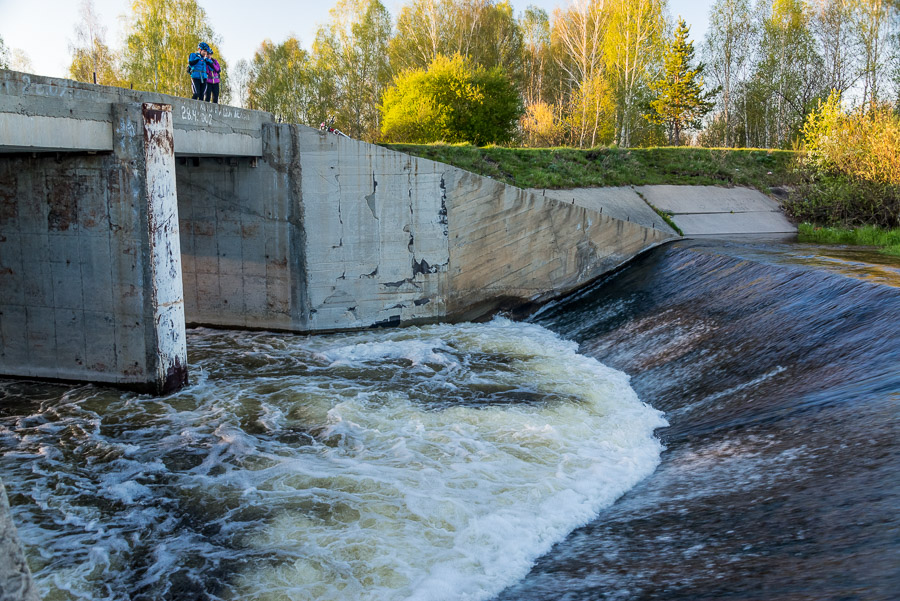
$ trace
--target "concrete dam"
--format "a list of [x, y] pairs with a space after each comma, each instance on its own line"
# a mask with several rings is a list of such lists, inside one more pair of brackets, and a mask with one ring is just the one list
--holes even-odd
[[0, 70], [0, 376], [106, 383], [163, 395], [187, 383], [186, 325], [312, 333], [476, 319], [500, 309], [542, 302], [567, 293], [677, 235], [667, 227], [624, 220], [564, 198], [516, 188], [456, 168], [294, 124], [277, 123], [271, 114], [166, 96]]

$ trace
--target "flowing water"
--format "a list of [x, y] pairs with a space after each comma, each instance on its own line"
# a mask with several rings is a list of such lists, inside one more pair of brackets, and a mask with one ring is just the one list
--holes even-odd
[[871, 255], [773, 243], [682, 243], [659, 248], [591, 288], [545, 308], [525, 324], [507, 320], [321, 336], [193, 330], [189, 335], [192, 385], [177, 395], [156, 399], [95, 388], [0, 381], [0, 467], [29, 560], [45, 599], [500, 599], [893, 599], [900, 588], [898, 404], [900, 394], [900, 264]]

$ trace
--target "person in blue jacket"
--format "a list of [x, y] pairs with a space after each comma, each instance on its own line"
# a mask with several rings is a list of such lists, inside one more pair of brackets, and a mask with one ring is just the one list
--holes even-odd
[[210, 48], [204, 41], [198, 45], [198, 51], [190, 54], [188, 61], [189, 64], [188, 69], [191, 79], [193, 92], [192, 99], [199, 100], [203, 100], [206, 92], [207, 70], [208, 65], [207, 58]]

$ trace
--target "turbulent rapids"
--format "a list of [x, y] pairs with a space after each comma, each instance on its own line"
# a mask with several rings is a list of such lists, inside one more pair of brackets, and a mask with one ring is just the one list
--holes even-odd
[[42, 591], [55, 598], [124, 599], [194, 598], [197, 594], [240, 599], [486, 599], [525, 575], [534, 560], [576, 527], [585, 523], [657, 467], [661, 446], [652, 431], [665, 424], [660, 413], [640, 401], [624, 375], [576, 352], [577, 346], [538, 326], [498, 319], [490, 323], [430, 327], [323, 337], [193, 331], [189, 340], [196, 382], [186, 391], [165, 399], [142, 398], [89, 387], [65, 390], [9, 382], [2, 387], [2, 468]]
[[525, 324], [506, 320], [313, 337], [199, 330], [189, 334], [193, 384], [180, 394], [156, 400], [90, 386], [68, 387], [18, 382], [0, 383], [0, 467], [32, 568], [45, 599], [136, 600], [317, 600], [321, 599], [546, 601], [553, 600], [894, 600], [900, 583], [897, 567], [900, 483], [900, 263], [878, 255], [775, 242], [734, 244], [685, 241], [654, 250], [593, 287], [544, 308]]

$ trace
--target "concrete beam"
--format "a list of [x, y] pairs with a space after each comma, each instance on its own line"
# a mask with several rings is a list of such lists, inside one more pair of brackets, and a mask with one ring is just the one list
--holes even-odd
[[0, 70], [0, 153], [57, 151], [91, 152], [111, 150], [112, 138], [111, 105], [147, 102], [172, 106], [173, 124], [175, 132], [175, 152], [177, 156], [262, 157], [262, 127], [275, 121], [271, 114], [162, 94], [104, 86], [9, 71]]
[[175, 130], [174, 143], [175, 156], [202, 157], [227, 157], [231, 156], [244, 157], [262, 157], [262, 141], [261, 137], [240, 133], [223, 133], [207, 132], [200, 130], [189, 130], [180, 128]]
[[90, 151], [112, 151], [112, 121], [99, 121], [58, 117], [50, 117], [1, 112], [0, 117], [0, 142], [3, 152]]

